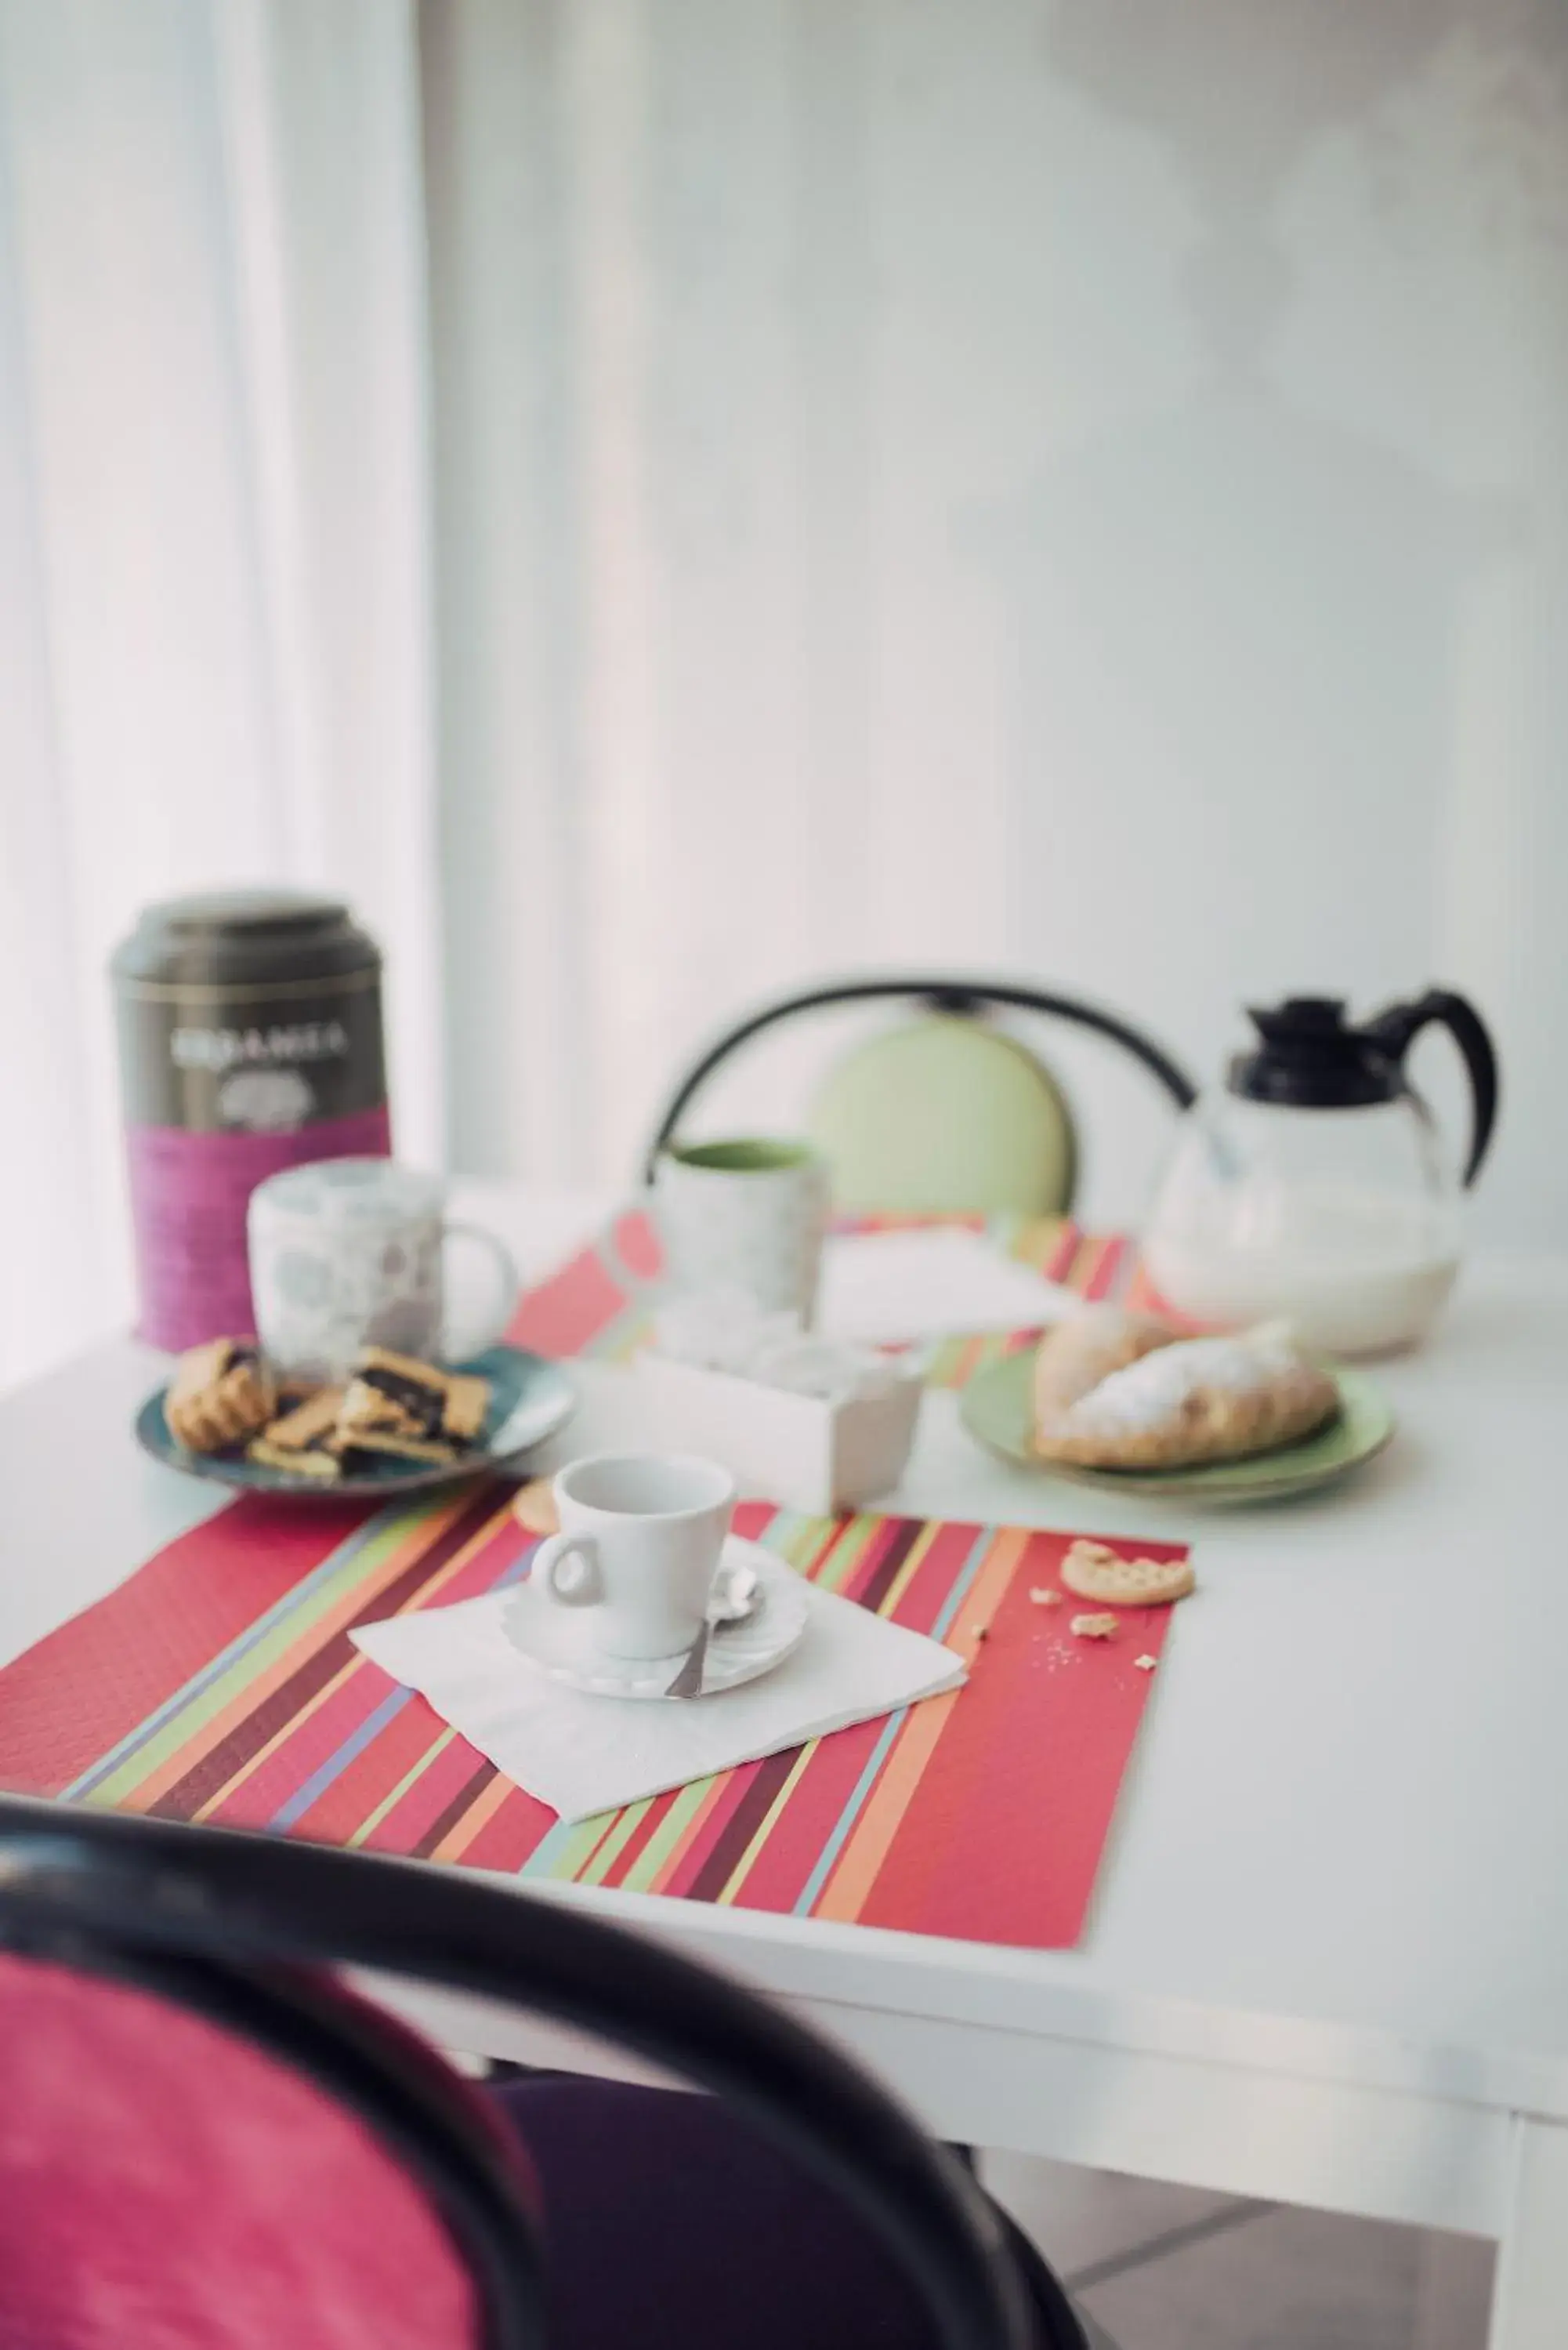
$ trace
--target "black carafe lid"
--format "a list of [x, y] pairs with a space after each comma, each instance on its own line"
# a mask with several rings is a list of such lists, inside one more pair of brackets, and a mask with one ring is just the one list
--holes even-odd
[[1383, 1103], [1398, 1098], [1407, 1090], [1399, 1061], [1381, 1037], [1346, 1024], [1345, 1000], [1322, 997], [1293, 997], [1272, 1008], [1248, 1007], [1261, 1041], [1255, 1048], [1233, 1056], [1227, 1074], [1228, 1090], [1242, 1098], [1300, 1108], [1335, 1108]]

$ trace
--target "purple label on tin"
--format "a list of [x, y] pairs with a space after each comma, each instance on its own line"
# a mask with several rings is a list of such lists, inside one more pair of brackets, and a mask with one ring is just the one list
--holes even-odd
[[389, 1114], [384, 1106], [284, 1132], [219, 1132], [132, 1125], [126, 1133], [142, 1311], [138, 1336], [152, 1346], [177, 1352], [217, 1336], [248, 1336], [254, 1328], [247, 1265], [246, 1210], [251, 1192], [265, 1177], [312, 1159], [390, 1154]]

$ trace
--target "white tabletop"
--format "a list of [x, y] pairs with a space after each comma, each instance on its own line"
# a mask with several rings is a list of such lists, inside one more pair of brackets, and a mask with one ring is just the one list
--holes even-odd
[[[1082, 1946], [1067, 1952], [1031, 1953], [627, 1896], [593, 1897], [689, 1940], [711, 1943], [756, 1978], [802, 1998], [1324, 2082], [1568, 2118], [1568, 1582], [1559, 1516], [1559, 1461], [1568, 1451], [1568, 1259], [1477, 1263], [1429, 1348], [1379, 1370], [1400, 1412], [1400, 1434], [1386, 1454], [1342, 1487], [1292, 1504], [1205, 1513], [1129, 1500], [1006, 1468], [966, 1439], [950, 1394], [929, 1396], [915, 1461], [890, 1507], [957, 1518], [1162, 1535], [1192, 1543], [1200, 1589], [1179, 1609], [1139, 1738]], [[131, 1412], [160, 1368], [155, 1357], [119, 1341], [0, 1404], [0, 1656], [9, 1657], [105, 1590], [223, 1496], [142, 1459], [130, 1439]], [[602, 1201], [484, 1190], [462, 1203], [506, 1230], [535, 1270], [599, 1221]], [[584, 1406], [566, 1450], [621, 1438], [631, 1409], [621, 1373], [583, 1366]]]

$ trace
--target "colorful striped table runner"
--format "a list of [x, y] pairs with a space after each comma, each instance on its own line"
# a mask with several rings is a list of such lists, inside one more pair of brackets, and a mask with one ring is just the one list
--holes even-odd
[[[662, 1263], [658, 1235], [646, 1213], [629, 1209], [608, 1232], [524, 1299], [509, 1334], [517, 1343], [551, 1356], [585, 1356], [612, 1361], [628, 1361], [648, 1342]], [[985, 1232], [1003, 1252], [1090, 1301], [1115, 1299], [1149, 1303], [1134, 1247], [1124, 1234], [1088, 1234], [1069, 1220], [1006, 1214], [986, 1219], [857, 1218], [841, 1222], [840, 1230], [905, 1228], [920, 1222], [954, 1222]], [[987, 1364], [1030, 1343], [1034, 1333], [1023, 1331], [949, 1338], [936, 1349], [927, 1378], [933, 1384], [958, 1388]]]

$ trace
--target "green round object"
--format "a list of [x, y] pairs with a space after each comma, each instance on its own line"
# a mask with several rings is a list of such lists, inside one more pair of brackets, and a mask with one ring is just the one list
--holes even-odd
[[1060, 1087], [1041, 1063], [1018, 1041], [973, 1018], [940, 1015], [901, 1024], [848, 1052], [828, 1073], [812, 1102], [807, 1122], [810, 1136], [831, 1165], [836, 1205], [858, 1212], [929, 1214], [1064, 1212], [1072, 1201], [1077, 1158], [1073, 1117]]
[[1324, 1366], [1339, 1392], [1340, 1412], [1326, 1426], [1293, 1443], [1240, 1460], [1179, 1469], [1119, 1470], [1087, 1467], [1044, 1459], [1033, 1450], [1033, 1348], [993, 1362], [973, 1378], [961, 1393], [961, 1416], [967, 1430], [992, 1451], [1044, 1473], [1133, 1496], [1231, 1504], [1286, 1498], [1338, 1478], [1382, 1451], [1395, 1432], [1395, 1414], [1380, 1390], [1364, 1374], [1338, 1366]]

